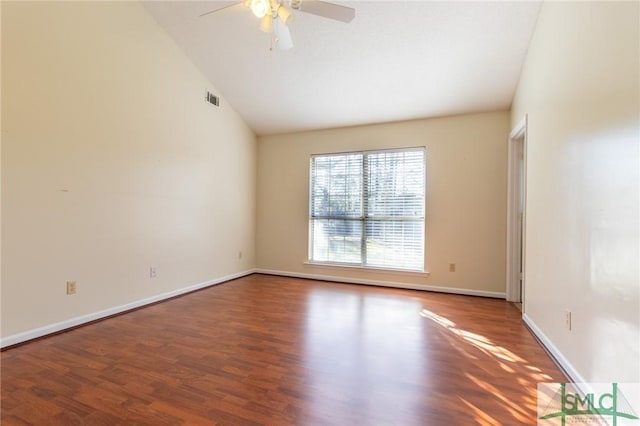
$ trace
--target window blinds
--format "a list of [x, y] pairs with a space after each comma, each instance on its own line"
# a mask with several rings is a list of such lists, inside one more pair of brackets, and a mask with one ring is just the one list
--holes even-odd
[[423, 148], [392, 151], [377, 151], [311, 156], [310, 207], [310, 260], [316, 262], [339, 263], [358, 266], [413, 270], [424, 270], [424, 241], [425, 161]]

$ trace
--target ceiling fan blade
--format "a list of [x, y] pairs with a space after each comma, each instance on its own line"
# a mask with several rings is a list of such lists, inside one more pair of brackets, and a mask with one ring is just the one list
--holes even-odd
[[275, 19], [274, 24], [274, 31], [276, 38], [276, 40], [280, 50], [288, 50], [293, 48], [293, 43], [290, 31], [287, 25], [283, 23], [280, 19]]
[[300, 10], [304, 12], [339, 21], [347, 23], [351, 22], [355, 17], [355, 9], [352, 8], [318, 0], [302, 0], [300, 6]]
[[212, 10], [199, 15], [199, 17], [201, 17], [218, 12], [229, 8], [234, 7], [242, 3], [243, 2], [234, 2], [234, 3], [215, 9]]

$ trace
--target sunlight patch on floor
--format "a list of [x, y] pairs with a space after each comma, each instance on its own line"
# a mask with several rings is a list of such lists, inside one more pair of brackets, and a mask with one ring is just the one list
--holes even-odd
[[479, 425], [484, 426], [502, 426], [500, 422], [499, 422], [493, 418], [476, 406], [465, 399], [460, 397], [460, 400], [472, 411], [474, 415], [474, 419]]
[[[537, 382], [550, 381], [551, 377], [544, 373], [537, 367], [530, 365], [528, 361], [508, 349], [494, 343], [486, 337], [460, 328], [452, 321], [427, 309], [420, 310], [420, 316], [428, 319], [439, 325], [456, 337], [458, 341], [465, 342], [495, 361], [500, 368], [513, 376], [513, 380], [521, 390], [522, 394], [517, 400], [506, 397], [502, 391], [474, 374], [465, 373], [466, 377], [478, 387], [499, 400], [513, 418], [524, 423], [531, 421], [531, 413], [535, 413], [537, 409]], [[484, 425], [498, 425], [496, 421], [466, 399], [460, 398], [473, 412], [478, 423]], [[463, 348], [463, 352], [468, 353]]]

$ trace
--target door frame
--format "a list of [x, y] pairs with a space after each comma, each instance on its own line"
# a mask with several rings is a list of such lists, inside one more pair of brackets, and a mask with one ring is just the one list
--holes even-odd
[[[526, 229], [526, 197], [527, 139], [528, 117], [526, 116], [516, 125], [510, 133], [508, 143], [507, 230], [506, 277], [506, 290], [507, 300], [514, 302], [524, 302], [525, 276], [525, 264], [526, 257], [525, 253]], [[522, 200], [522, 232], [520, 232], [519, 206]], [[522, 269], [522, 286], [520, 286], [520, 273]], [[522, 308], [523, 314], [525, 311], [525, 304], [523, 303]], [[521, 173], [523, 178], [522, 186], [520, 181]]]

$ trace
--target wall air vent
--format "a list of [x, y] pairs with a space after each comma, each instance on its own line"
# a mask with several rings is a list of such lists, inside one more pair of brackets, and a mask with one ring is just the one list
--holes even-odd
[[205, 99], [208, 102], [216, 106], [219, 106], [219, 97], [215, 95], [207, 90], [206, 92]]

